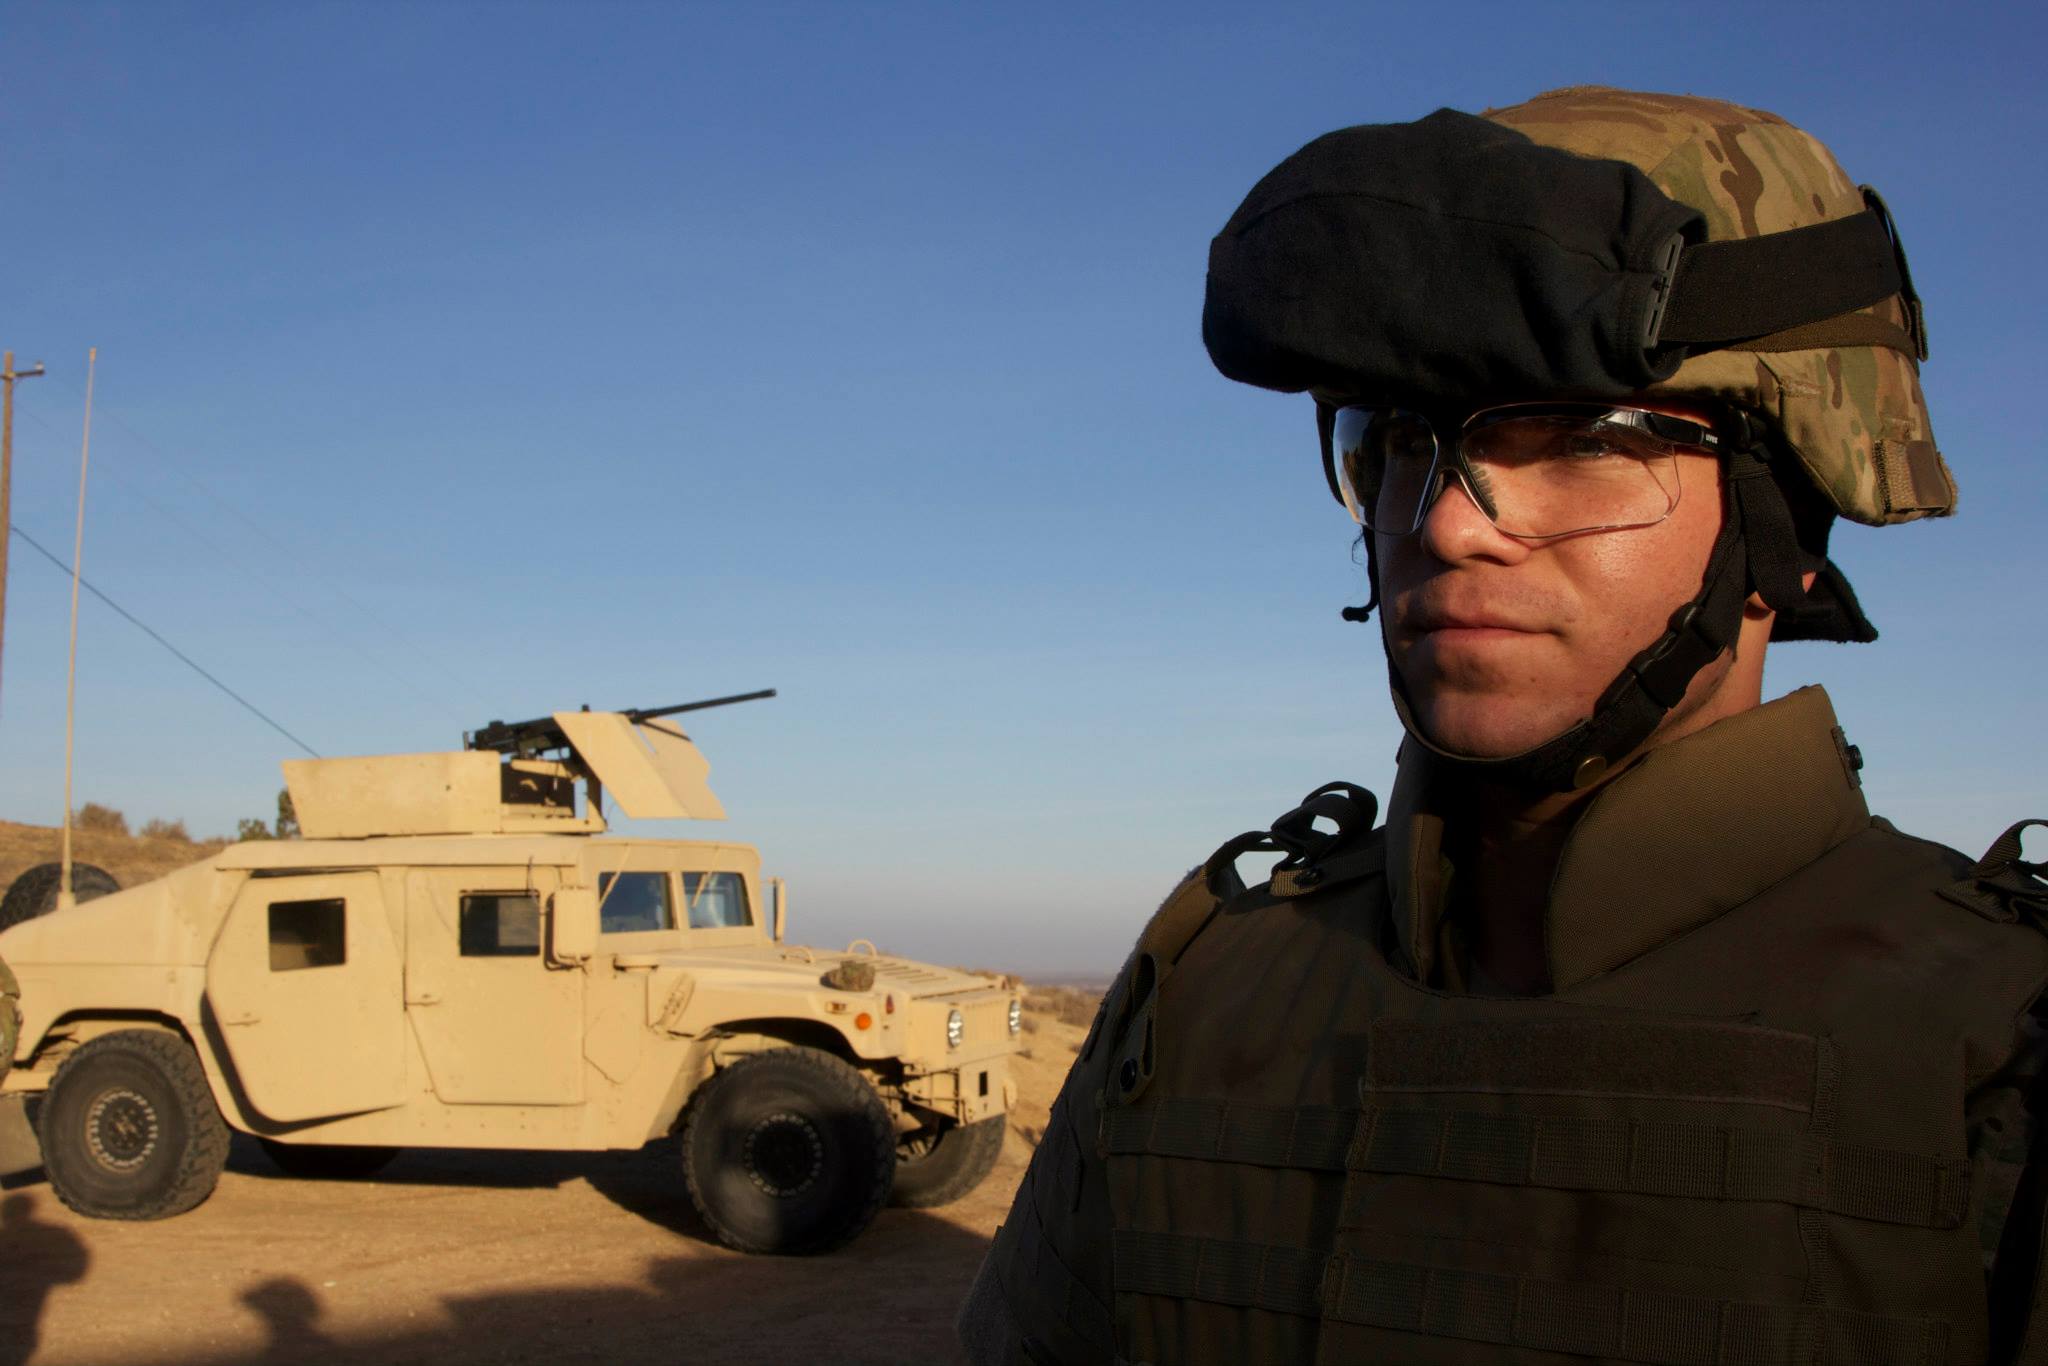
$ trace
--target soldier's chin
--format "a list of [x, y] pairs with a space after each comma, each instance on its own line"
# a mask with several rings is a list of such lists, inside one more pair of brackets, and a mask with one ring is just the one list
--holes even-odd
[[1568, 712], [1551, 708], [1537, 708], [1498, 698], [1462, 697], [1432, 701], [1415, 708], [1415, 719], [1425, 738], [1439, 749], [1465, 758], [1494, 759], [1513, 757], [1540, 746], [1571, 728], [1580, 718]]

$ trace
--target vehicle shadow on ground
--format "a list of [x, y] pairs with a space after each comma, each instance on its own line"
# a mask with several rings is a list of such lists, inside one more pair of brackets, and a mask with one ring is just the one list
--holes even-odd
[[[264, 1342], [247, 1350], [156, 1343], [146, 1358], [170, 1366], [280, 1366], [284, 1363], [334, 1363], [338, 1366], [595, 1361], [630, 1366], [687, 1360], [700, 1366], [782, 1360], [852, 1364], [958, 1362], [951, 1323], [987, 1240], [916, 1211], [888, 1211], [852, 1246], [819, 1258], [663, 1256], [648, 1260], [639, 1283], [444, 1297], [438, 1323], [423, 1329], [408, 1320], [385, 1330], [337, 1327], [320, 1291], [295, 1276], [271, 1276], [240, 1292], [236, 1299], [259, 1323]], [[45, 1360], [93, 1366], [93, 1360], [45, 1342]], [[20, 1352], [0, 1361], [28, 1361]], [[868, 1306], [893, 1304], [886, 1314]]]
[[[633, 1158], [640, 1154], [493, 1150], [487, 1149], [407, 1149], [369, 1179], [377, 1184], [518, 1189], [553, 1188], [592, 1175], [592, 1169], [618, 1157]], [[256, 1179], [295, 1182], [309, 1179], [287, 1174], [270, 1159], [255, 1138], [237, 1132], [231, 1138], [227, 1169]]]
[[[511, 1189], [553, 1188], [581, 1179], [619, 1207], [667, 1231], [708, 1245], [717, 1243], [688, 1198], [677, 1139], [672, 1136], [652, 1142], [640, 1150], [604, 1152], [548, 1152], [475, 1149], [415, 1149], [405, 1151], [370, 1179], [379, 1185]], [[277, 1167], [254, 1139], [237, 1133], [231, 1141], [228, 1169], [261, 1180], [300, 1181]]]

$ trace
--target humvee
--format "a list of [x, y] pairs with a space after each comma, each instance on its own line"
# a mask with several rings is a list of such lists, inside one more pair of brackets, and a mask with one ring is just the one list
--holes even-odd
[[566, 713], [472, 732], [461, 751], [284, 762], [302, 838], [243, 842], [152, 882], [59, 907], [0, 933], [0, 955], [20, 978], [23, 1019], [4, 1098], [35, 1096], [42, 1163], [57, 1196], [84, 1215], [142, 1220], [182, 1213], [206, 1199], [224, 1166], [230, 1129], [252, 1135], [289, 1174], [364, 1177], [406, 1147], [629, 1150], [677, 1133], [683, 1186], [710, 1229], [729, 1246], [756, 1252], [821, 1252], [856, 1236], [886, 1200], [929, 1206], [965, 1195], [994, 1165], [1013, 1091], [1008, 1067], [1021, 1025], [1019, 998], [1005, 981], [883, 955], [865, 940], [832, 954], [787, 942], [788, 892], [746, 844], [605, 835], [604, 794], [632, 818], [721, 819], [704, 758], [668, 715], [720, 700], [655, 711]]

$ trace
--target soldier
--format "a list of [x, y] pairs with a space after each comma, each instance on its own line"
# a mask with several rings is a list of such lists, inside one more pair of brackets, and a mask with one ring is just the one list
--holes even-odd
[[[1714, 101], [1593, 88], [1557, 91], [1509, 109], [1338, 131], [1309, 144], [1259, 182], [1213, 244], [1203, 333], [1226, 376], [1314, 398], [1329, 485], [1362, 528], [1375, 609], [1405, 738], [1384, 825], [1370, 792], [1334, 783], [1263, 831], [1227, 843], [1166, 899], [1103, 1005], [960, 1321], [975, 1362], [1969, 1363], [2048, 1360], [2048, 1324], [2032, 1322], [2043, 1200], [2028, 1157], [2041, 1032], [2030, 1015], [2048, 983], [2048, 890], [2012, 830], [1976, 862], [1871, 817], [1859, 788], [1861, 762], [1817, 687], [1761, 703], [1762, 660], [1769, 640], [1871, 641], [1876, 634], [1826, 548], [1835, 516], [1877, 526], [1952, 512], [1956, 497], [1918, 388], [1925, 325], [1888, 213], [1818, 142], [1773, 115]], [[1252, 850], [1282, 855], [1269, 880], [1246, 888], [1234, 865]]]
[[18, 1005], [19, 987], [16, 979], [4, 960], [0, 960], [0, 1079], [4, 1079], [12, 1063], [21, 1018]]

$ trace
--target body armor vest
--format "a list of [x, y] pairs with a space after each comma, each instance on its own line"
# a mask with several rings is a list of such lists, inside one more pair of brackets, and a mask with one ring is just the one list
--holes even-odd
[[[1968, 869], [1957, 854], [1871, 824], [1751, 900], [1622, 965], [1546, 998], [1484, 998], [1433, 991], [1391, 966], [1381, 830], [1351, 848], [1350, 877], [1290, 878], [1219, 905], [1196, 878], [1179, 892], [1181, 921], [1204, 924], [1172, 966], [1141, 948], [1076, 1069], [1101, 1076], [1102, 1087], [1064, 1117], [1086, 1143], [1090, 1109], [1104, 1189], [1066, 1190], [1059, 1154], [1044, 1152], [1039, 1201], [1104, 1221], [1117, 1356], [1131, 1362], [1656, 1363], [1660, 1366], [1784, 1363], [1898, 1366], [1981, 1363], [1987, 1354], [1984, 1273], [1964, 1125], [1964, 1094], [2011, 1055], [2016, 1020], [2048, 983], [2048, 939], [1941, 897]], [[1089, 1251], [1023, 1248], [1070, 1279], [1063, 1312], [1077, 1329]]]

